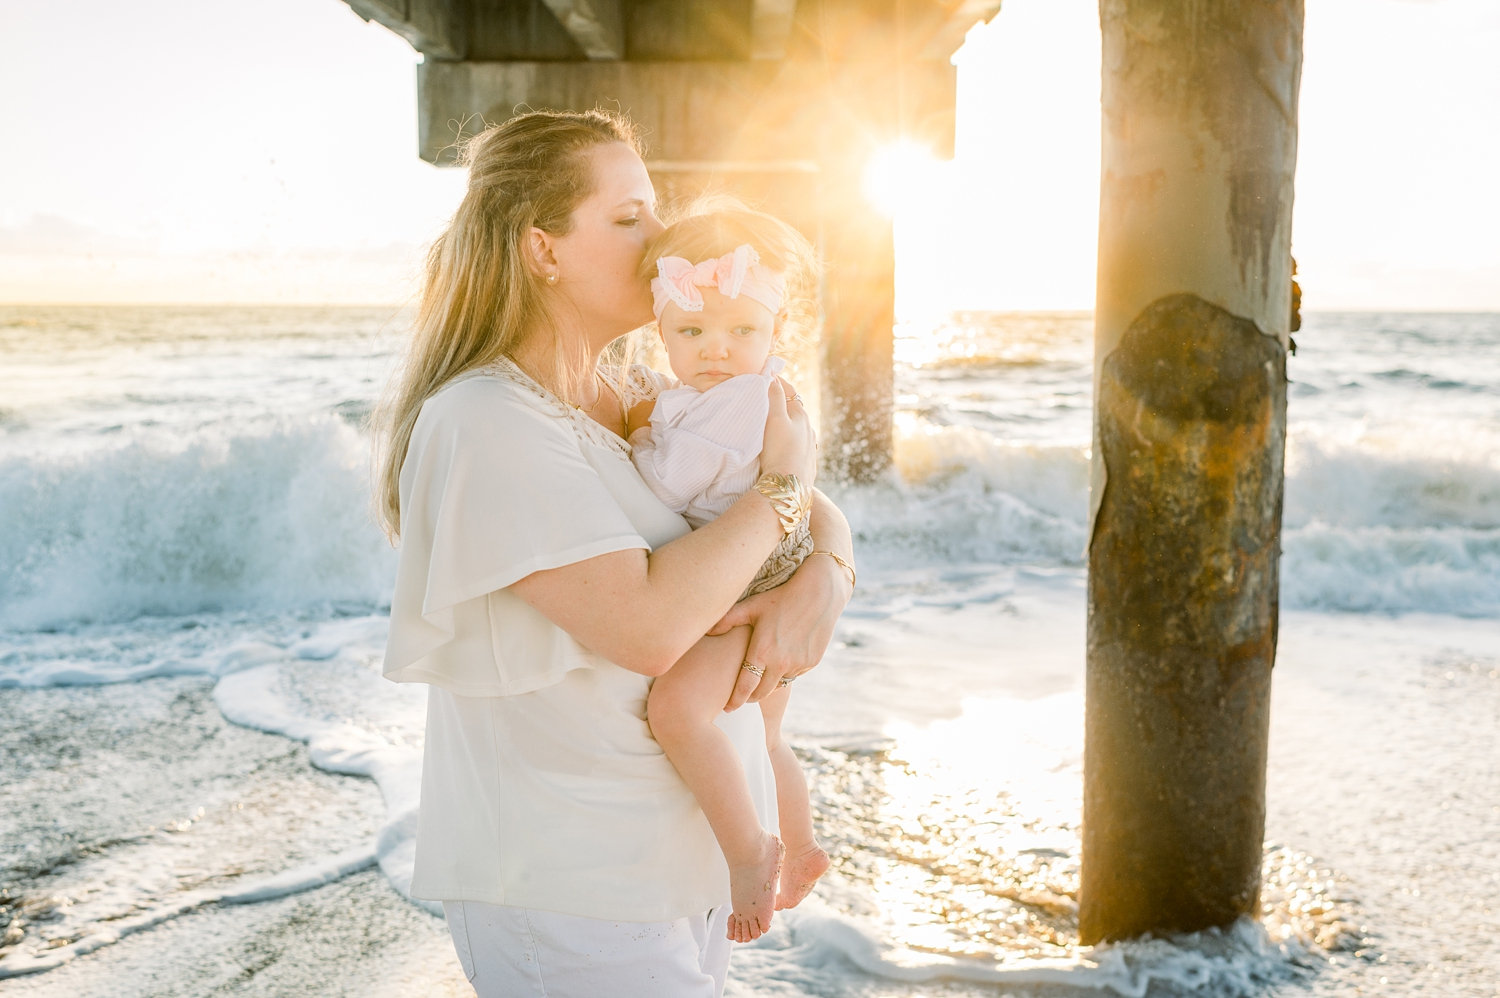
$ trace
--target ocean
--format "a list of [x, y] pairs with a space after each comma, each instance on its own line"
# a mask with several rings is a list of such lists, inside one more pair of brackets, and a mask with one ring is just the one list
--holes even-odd
[[[1280, 646], [1274, 683], [1262, 918], [1219, 931], [1091, 948], [1077, 943], [1086, 523], [1091, 410], [1091, 322], [1087, 314], [970, 314], [898, 330], [897, 470], [878, 486], [830, 489], [855, 527], [860, 586], [824, 663], [797, 685], [786, 729], [807, 770], [821, 836], [835, 864], [812, 898], [734, 956], [729, 993], [738, 997], [1492, 995], [1500, 992], [1500, 483], [1500, 314], [1309, 313], [1291, 358]], [[394, 555], [369, 516], [367, 419], [409, 320], [385, 308], [0, 306], [0, 993], [22, 996], [461, 995], [466, 989], [438, 916], [407, 896], [425, 691], [379, 678]]]

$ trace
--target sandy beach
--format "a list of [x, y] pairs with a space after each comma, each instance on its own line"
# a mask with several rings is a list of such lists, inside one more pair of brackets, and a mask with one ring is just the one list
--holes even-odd
[[[379, 792], [370, 780], [325, 773], [310, 765], [305, 745], [227, 723], [211, 700], [212, 682], [186, 676], [119, 685], [0, 690], [0, 710], [11, 721], [0, 730], [0, 756], [8, 760], [0, 837], [7, 845], [7, 880], [23, 879], [30, 886], [24, 897], [6, 896], [7, 914], [45, 930], [63, 908], [111, 904], [123, 911], [144, 910], [169, 889], [180, 897], [206, 887], [253, 878], [268, 864], [295, 866], [298, 860], [345, 850], [373, 838], [384, 812]], [[249, 905], [205, 904], [45, 973], [10, 978], [0, 985], [6, 994], [95, 996], [206, 995], [281, 996], [299, 994], [397, 996], [470, 994], [440, 919], [403, 898], [375, 868], [369, 866], [325, 886]], [[98, 873], [107, 856], [118, 873]]]
[[[1481, 996], [1493, 993], [1500, 934], [1500, 846], [1492, 836], [1499, 790], [1500, 642], [1491, 623], [1295, 614], [1285, 621], [1276, 682], [1269, 798], [1266, 946], [1285, 946], [1259, 963], [1230, 946], [1210, 991], [1190, 986], [1197, 971], [1183, 953], [1138, 951], [1122, 970], [1101, 953], [1073, 950], [1075, 960], [935, 960], [922, 967], [893, 947], [847, 931], [859, 922], [837, 912], [838, 898], [883, 867], [873, 861], [896, 843], [850, 841], [851, 829], [869, 827], [893, 789], [874, 766], [862, 800], [849, 770], [813, 769], [815, 789], [840, 776], [837, 803], [820, 811], [825, 837], [837, 842], [838, 871], [822, 900], [787, 916], [763, 944], [736, 954], [734, 995], [1036, 995], [1273, 993]], [[0, 754], [19, 763], [0, 810], [4, 842], [25, 844], [9, 871], [27, 884], [18, 911], [46, 932], [49, 896], [72, 908], [128, 901], [143, 907], [211, 885], [248, 880], [313, 856], [339, 853], [377, 834], [383, 805], [372, 781], [317, 771], [300, 744], [222, 721], [204, 678], [182, 677], [100, 686], [0, 690], [0, 708], [12, 721], [0, 736]], [[4, 993], [36, 996], [358, 995], [400, 998], [468, 993], [440, 920], [404, 898], [369, 865], [322, 887], [251, 904], [206, 904], [41, 973], [7, 979]], [[974, 656], [980, 634], [1005, 635], [1007, 665], [954, 718], [917, 720], [916, 727], [946, 729], [947, 741], [982, 741], [994, 711], [1077, 699], [1083, 676], [1057, 662], [1079, 646], [1081, 614], [1066, 592], [1022, 594], [986, 605], [899, 614], [864, 632], [898, 630], [934, 658]], [[1022, 825], [1059, 807], [1035, 778], [998, 758], [986, 762], [1019, 797], [1010, 813]], [[846, 647], [815, 676], [824, 688], [881, 673], [879, 659], [902, 648]], [[936, 772], [925, 788], [925, 806], [976, 789], [949, 785]], [[811, 757], [831, 741], [802, 711], [799, 737]], [[1063, 795], [1079, 775], [1074, 762], [1045, 787]], [[948, 846], [956, 859], [977, 830], [958, 828]], [[1065, 892], [1076, 853], [1053, 874]], [[1067, 893], [1055, 923], [1068, 933]], [[104, 864], [129, 876], [97, 876]], [[904, 927], [920, 941], [921, 918]]]

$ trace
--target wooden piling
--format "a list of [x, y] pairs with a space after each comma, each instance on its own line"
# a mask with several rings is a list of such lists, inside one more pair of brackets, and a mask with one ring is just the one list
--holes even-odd
[[1080, 934], [1084, 943], [1224, 925], [1257, 911], [1263, 831], [1270, 681], [1276, 643], [1290, 281], [1290, 238], [1302, 24], [1302, 0], [1100, 0], [1104, 71], [1099, 287], [1096, 314], [1096, 402], [1088, 599], [1088, 661]]

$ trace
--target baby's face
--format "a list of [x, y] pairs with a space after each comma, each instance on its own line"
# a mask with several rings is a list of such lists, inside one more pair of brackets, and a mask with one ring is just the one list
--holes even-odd
[[775, 317], [767, 307], [743, 295], [730, 300], [713, 287], [701, 287], [704, 308], [697, 312], [684, 311], [674, 304], [667, 304], [658, 323], [673, 374], [685, 385], [703, 392], [737, 375], [761, 372], [775, 344]]

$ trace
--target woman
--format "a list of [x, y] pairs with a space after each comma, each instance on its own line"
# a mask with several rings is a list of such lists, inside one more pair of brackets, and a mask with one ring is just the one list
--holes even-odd
[[[817, 663], [850, 592], [834, 558], [812, 558], [786, 585], [735, 606], [735, 600], [785, 533], [808, 514], [816, 546], [851, 559], [848, 525], [826, 498], [808, 495], [816, 455], [808, 420], [790, 387], [773, 385], [761, 464], [770, 475], [712, 524], [693, 532], [640, 481], [624, 441], [627, 409], [655, 386], [639, 372], [625, 391], [600, 374], [597, 359], [609, 342], [652, 319], [650, 291], [637, 275], [646, 240], [660, 231], [652, 187], [628, 123], [613, 115], [536, 112], [477, 135], [468, 146], [469, 189], [451, 224], [431, 250], [415, 337], [382, 419], [380, 502], [385, 525], [402, 542], [385, 669], [391, 679], [431, 684], [412, 894], [442, 901], [461, 962], [480, 996], [708, 996], [721, 992], [727, 967], [725, 868], [705, 818], [651, 736], [644, 716], [648, 685], [712, 630], [754, 626], [729, 707], [760, 699]], [[761, 821], [775, 828], [774, 797], [759, 720], [744, 711], [724, 718], [764, 803]]]

